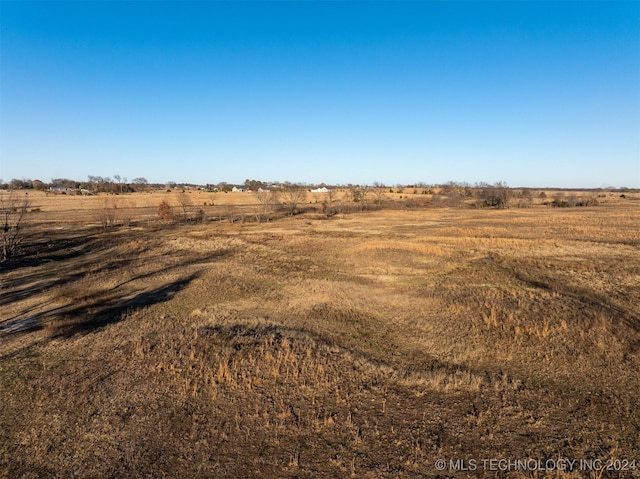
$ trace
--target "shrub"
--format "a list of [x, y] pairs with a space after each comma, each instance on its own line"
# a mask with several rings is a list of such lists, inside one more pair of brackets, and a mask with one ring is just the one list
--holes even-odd
[[111, 199], [105, 199], [101, 208], [97, 213], [101, 224], [104, 229], [115, 226], [117, 222], [118, 218], [118, 207], [116, 203]]
[[483, 185], [478, 192], [479, 206], [490, 207], [501, 209], [507, 208], [509, 205], [509, 200], [511, 196], [510, 190], [506, 184], [502, 182], [498, 182], [493, 185]]
[[171, 207], [166, 200], [164, 200], [159, 204], [158, 209], [158, 218], [161, 220], [171, 220], [173, 216]]
[[15, 254], [19, 247], [24, 237], [25, 216], [30, 205], [29, 200], [25, 197], [20, 197], [13, 191], [6, 197], [0, 196], [0, 232], [2, 240], [2, 255], [0, 260], [5, 261]]

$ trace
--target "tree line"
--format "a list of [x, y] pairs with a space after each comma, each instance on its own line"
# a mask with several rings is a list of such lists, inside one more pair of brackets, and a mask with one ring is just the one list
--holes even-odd
[[161, 185], [151, 185], [145, 177], [134, 178], [130, 180], [126, 177], [115, 175], [112, 177], [106, 177], [89, 175], [87, 181], [81, 181], [65, 178], [52, 178], [50, 182], [45, 182], [38, 179], [12, 179], [9, 183], [5, 183], [0, 178], [0, 189], [17, 190], [22, 190], [27, 189], [44, 191], [52, 189], [61, 189], [77, 191], [85, 191], [93, 193], [122, 193], [143, 191]]

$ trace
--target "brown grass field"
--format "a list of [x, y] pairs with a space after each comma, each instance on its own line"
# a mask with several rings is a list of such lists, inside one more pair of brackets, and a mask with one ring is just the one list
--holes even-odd
[[[308, 194], [301, 214], [257, 222], [260, 205], [252, 194], [189, 192], [189, 215], [203, 209], [204, 222], [183, 224], [158, 220], [158, 203], [165, 198], [178, 213], [175, 193], [160, 192], [82, 197], [29, 192], [31, 203], [21, 255], [0, 270], [0, 478], [392, 478], [447, 477], [582, 478], [640, 477], [640, 194], [605, 194], [594, 207], [553, 208], [536, 199], [532, 208], [506, 210], [434, 207], [429, 194], [386, 193], [388, 208], [328, 216], [319, 207], [324, 197]], [[519, 467], [482, 461], [488, 460], [522, 460]], [[559, 471], [560, 465], [576, 460], [571, 470]], [[347, 202], [342, 192], [335, 201]]]

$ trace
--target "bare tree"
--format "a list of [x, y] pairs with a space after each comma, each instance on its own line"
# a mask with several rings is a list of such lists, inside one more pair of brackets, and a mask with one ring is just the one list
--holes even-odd
[[148, 180], [146, 178], [142, 177], [137, 177], [132, 180], [132, 184], [136, 185], [135, 190], [137, 191], [141, 191], [145, 189], [148, 184]]
[[122, 179], [120, 175], [118, 174], [117, 174], [113, 176], [114, 179], [117, 183], [119, 185], [120, 193], [122, 193]]
[[24, 229], [26, 221], [26, 216], [30, 202], [26, 196], [21, 197], [14, 191], [10, 191], [8, 195], [0, 195], [0, 223], [2, 238], [2, 262], [7, 261], [17, 250], [24, 237]]
[[278, 203], [278, 197], [277, 193], [269, 190], [258, 189], [254, 194], [257, 199], [259, 203], [258, 211], [256, 215], [257, 221], [260, 222], [263, 214], [267, 221], [268, 221], [271, 214], [275, 209]]
[[356, 203], [361, 202], [365, 202], [367, 198], [369, 192], [369, 188], [365, 185], [366, 186], [354, 185], [350, 185], [348, 192], [348, 196], [349, 196], [352, 202]]
[[326, 195], [326, 200], [329, 206], [331, 206], [336, 199], [336, 190], [332, 189], [329, 189]]
[[371, 190], [372, 191], [374, 200], [372, 201], [376, 204], [381, 204], [384, 200], [384, 195], [386, 187], [384, 184], [378, 182], [374, 182], [373, 187]]
[[481, 183], [479, 186], [478, 197], [480, 206], [497, 208], [500, 209], [504, 209], [509, 207], [509, 201], [512, 195], [510, 190], [506, 183], [502, 182], [498, 182], [493, 185], [489, 185], [485, 183]]
[[115, 201], [111, 198], [104, 198], [102, 206], [98, 211], [98, 217], [101, 224], [104, 229], [115, 226], [118, 220], [118, 206]]
[[335, 214], [332, 207], [334, 202], [336, 198], [336, 191], [332, 189], [330, 189], [326, 192], [326, 196], [322, 203], [322, 211], [325, 213], [331, 214]]
[[184, 190], [176, 193], [176, 197], [177, 201], [181, 208], [183, 213], [183, 221], [186, 222], [188, 218], [188, 211], [192, 204], [191, 199], [187, 193]]
[[306, 197], [306, 191], [302, 188], [298, 186], [294, 185], [288, 185], [284, 188], [283, 188], [280, 194], [282, 204], [286, 210], [290, 215], [294, 215], [297, 211], [298, 205], [304, 201]]

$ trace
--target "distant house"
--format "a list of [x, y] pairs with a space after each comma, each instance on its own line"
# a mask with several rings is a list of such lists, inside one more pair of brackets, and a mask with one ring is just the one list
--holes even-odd
[[242, 192], [245, 190], [241, 189], [243, 188], [233, 187], [231, 191], [234, 192]]
[[330, 190], [325, 187], [320, 187], [322, 188], [313, 189], [312, 188], [311, 193], [328, 193]]

